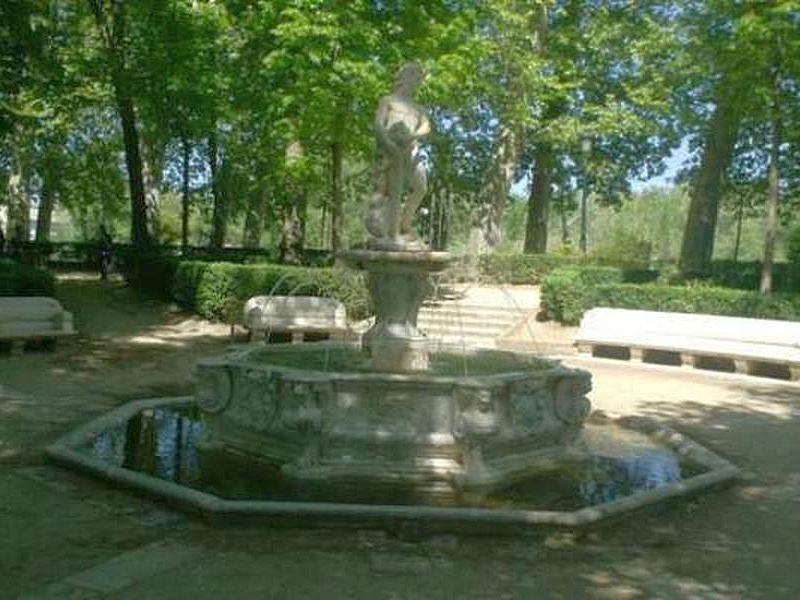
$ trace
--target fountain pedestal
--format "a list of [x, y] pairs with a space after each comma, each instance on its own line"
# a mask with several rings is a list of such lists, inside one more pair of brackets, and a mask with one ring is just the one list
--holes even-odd
[[396, 372], [423, 371], [428, 368], [428, 340], [417, 328], [418, 313], [423, 300], [430, 287], [429, 274], [445, 269], [453, 260], [448, 252], [419, 251], [354, 250], [341, 254], [342, 260], [353, 268], [366, 271], [369, 290], [374, 304], [376, 315], [375, 323], [363, 337], [362, 346], [371, 355], [372, 367], [379, 371]]

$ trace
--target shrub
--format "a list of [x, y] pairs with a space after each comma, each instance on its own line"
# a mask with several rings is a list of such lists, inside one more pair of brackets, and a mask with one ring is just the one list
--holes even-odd
[[138, 289], [165, 297], [169, 297], [176, 271], [181, 261], [178, 257], [163, 253], [158, 250], [141, 251], [131, 247], [119, 247], [117, 251], [117, 263], [129, 285]]
[[611, 267], [583, 267], [559, 269], [554, 271], [543, 280], [541, 288], [541, 309], [544, 317], [551, 320], [555, 320], [565, 323], [570, 323], [573, 319], [573, 315], [578, 313], [582, 314], [586, 301], [587, 291], [598, 285], [622, 281], [622, 271]]
[[790, 263], [796, 268], [800, 268], [800, 226], [796, 226], [789, 236], [787, 252], [787, 257]]
[[586, 263], [583, 257], [548, 254], [498, 253], [480, 255], [479, 260], [479, 273], [482, 280], [490, 283], [535, 285], [540, 283], [544, 277], [557, 268]]
[[591, 257], [594, 263], [633, 269], [649, 269], [652, 255], [652, 246], [651, 242], [626, 229], [615, 229], [609, 237], [604, 240], [592, 250]]
[[7, 259], [0, 259], [0, 296], [53, 296], [55, 291], [55, 279], [51, 273], [42, 269], [26, 265]]
[[788, 320], [800, 320], [800, 296], [787, 294], [774, 294], [766, 296], [757, 292], [716, 287], [703, 284], [699, 285], [677, 286], [647, 284], [641, 285], [611, 281], [600, 281], [594, 276], [594, 284], [587, 283], [593, 279], [571, 272], [566, 272], [559, 270], [547, 277], [542, 286], [542, 305], [546, 317], [570, 325], [577, 325], [586, 310], [596, 307], [606, 307], [723, 315]]
[[172, 287], [173, 297], [184, 306], [207, 318], [235, 323], [239, 320], [244, 303], [252, 296], [270, 294], [323, 296], [337, 299], [346, 306], [349, 318], [361, 318], [369, 315], [369, 297], [362, 277], [357, 273], [335, 268], [317, 268], [264, 264], [243, 265], [227, 263], [208, 263], [193, 261], [186, 261], [177, 266]]

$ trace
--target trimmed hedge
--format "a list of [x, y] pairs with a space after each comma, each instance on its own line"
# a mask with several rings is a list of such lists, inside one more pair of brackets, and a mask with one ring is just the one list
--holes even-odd
[[622, 270], [611, 267], [586, 267], [578, 268], [556, 269], [543, 280], [541, 287], [541, 309], [544, 317], [549, 320], [554, 320], [567, 324], [571, 324], [577, 314], [577, 321], [586, 309], [589, 291], [599, 285], [623, 282]]
[[[717, 260], [712, 262], [711, 274], [708, 281], [714, 285], [737, 289], [758, 290], [760, 286], [762, 263], [758, 261], [737, 262], [730, 260]], [[780, 292], [800, 291], [800, 273], [796, 267], [790, 263], [784, 262], [778, 262], [773, 264], [773, 278], [772, 287], [773, 291]]]
[[26, 265], [7, 259], [0, 259], [0, 296], [53, 296], [55, 291], [55, 278], [49, 271]]
[[[598, 267], [603, 266], [590, 258], [578, 256], [566, 256], [551, 254], [496, 253], [479, 256], [479, 273], [481, 280], [488, 283], [536, 285], [541, 283], [545, 277], [557, 269]], [[658, 271], [653, 269], [634, 267], [627, 267], [623, 265], [608, 265], [613, 268], [621, 268], [626, 282], [644, 283], [655, 280], [659, 275]]]
[[478, 260], [479, 275], [483, 281], [492, 283], [538, 285], [549, 273], [556, 269], [571, 266], [586, 264], [587, 260], [583, 257], [565, 256], [549, 254], [497, 253], [481, 255]]
[[117, 249], [117, 264], [129, 285], [135, 288], [167, 298], [171, 296], [171, 292], [177, 269], [182, 260], [178, 257], [164, 254], [157, 251], [138, 251], [131, 247]]
[[595, 269], [588, 273], [583, 270], [560, 270], [554, 272], [543, 281], [541, 304], [545, 317], [569, 325], [577, 325], [586, 310], [596, 307], [623, 308], [675, 312], [696, 313], [800, 321], [800, 296], [789, 294], [773, 294], [765, 296], [757, 292], [715, 287], [704, 285], [677, 286], [646, 284], [640, 285], [622, 282], [622, 274], [603, 273]]
[[211, 263], [196, 261], [184, 261], [177, 266], [172, 287], [173, 298], [183, 306], [196, 312], [206, 318], [228, 322], [239, 322], [244, 304], [251, 296], [272, 294], [324, 296], [337, 299], [346, 306], [349, 318], [363, 318], [369, 314], [369, 297], [362, 277], [357, 273], [334, 268], [319, 268], [264, 264], [243, 265], [227, 263]]

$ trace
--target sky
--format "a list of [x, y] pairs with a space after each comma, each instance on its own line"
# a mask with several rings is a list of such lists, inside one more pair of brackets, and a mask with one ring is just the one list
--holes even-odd
[[670, 156], [666, 160], [666, 169], [663, 174], [646, 180], [635, 180], [631, 181], [632, 191], [637, 192], [650, 187], [671, 186], [674, 182], [674, 178], [684, 165], [689, 157], [689, 147], [688, 140], [683, 140], [680, 146], [674, 150]]

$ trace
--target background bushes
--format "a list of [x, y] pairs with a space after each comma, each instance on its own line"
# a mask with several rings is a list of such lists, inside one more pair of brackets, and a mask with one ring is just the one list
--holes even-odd
[[351, 319], [364, 318], [370, 314], [369, 297], [362, 276], [353, 271], [331, 267], [307, 267], [262, 263], [244, 264], [195, 260], [186, 260], [157, 253], [131, 252], [120, 257], [120, 265], [127, 280], [131, 286], [172, 299], [182, 306], [206, 318], [231, 323], [240, 322], [244, 303], [252, 296], [269, 294], [321, 296], [335, 298], [344, 304]]
[[547, 254], [497, 253], [480, 255], [478, 263], [480, 281], [488, 283], [534, 285], [539, 284], [547, 274], [558, 268], [587, 263], [584, 257]]
[[26, 265], [7, 259], [0, 259], [0, 296], [53, 296], [55, 291], [55, 281], [53, 275], [47, 271], [32, 266]]
[[800, 296], [789, 294], [779, 294], [763, 295], [755, 291], [732, 289], [700, 284], [682, 286], [670, 285], [624, 283], [624, 271], [611, 269], [606, 271], [573, 268], [555, 271], [543, 281], [541, 293], [542, 316], [569, 325], [577, 325], [586, 310], [596, 307], [624, 308], [673, 312], [697, 313], [785, 320], [800, 320]]
[[196, 312], [203, 317], [232, 323], [240, 321], [244, 304], [251, 296], [268, 294], [321, 296], [337, 299], [346, 306], [349, 319], [365, 318], [369, 313], [369, 299], [366, 287], [360, 274], [336, 268], [319, 268], [264, 264], [243, 265], [227, 263], [211, 263], [187, 261], [179, 264], [176, 270], [172, 290], [173, 298], [183, 306]]

